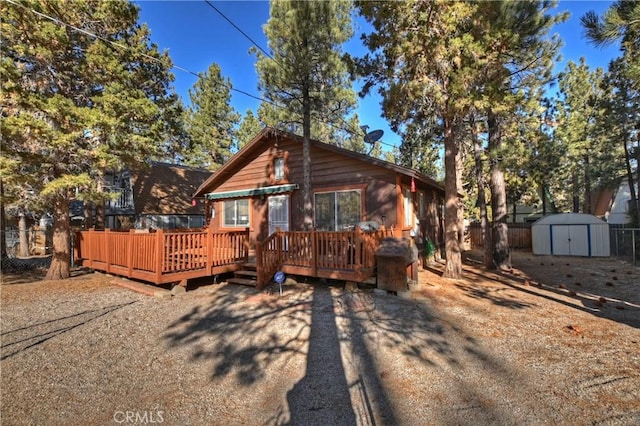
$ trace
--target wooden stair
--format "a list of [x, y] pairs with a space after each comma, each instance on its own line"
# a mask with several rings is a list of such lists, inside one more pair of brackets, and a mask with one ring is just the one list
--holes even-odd
[[257, 287], [257, 267], [255, 262], [244, 262], [242, 265], [242, 269], [234, 272], [234, 277], [227, 280], [228, 283]]

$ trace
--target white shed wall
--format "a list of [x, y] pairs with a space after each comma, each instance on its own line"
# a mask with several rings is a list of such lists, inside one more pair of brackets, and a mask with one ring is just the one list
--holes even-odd
[[610, 256], [609, 225], [593, 216], [581, 214], [559, 214], [545, 217], [532, 225], [532, 250], [534, 254], [543, 255], [559, 255], [605, 257]]
[[532, 227], [532, 250], [534, 254], [543, 255], [551, 255], [551, 248], [550, 229], [549, 225], [538, 225], [534, 224]]

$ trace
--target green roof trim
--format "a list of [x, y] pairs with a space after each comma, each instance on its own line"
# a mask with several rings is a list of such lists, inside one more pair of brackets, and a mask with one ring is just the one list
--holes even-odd
[[258, 195], [266, 195], [286, 193], [298, 189], [298, 184], [287, 184], [285, 185], [280, 185], [241, 190], [209, 193], [205, 194], [205, 198], [211, 200], [252, 197]]

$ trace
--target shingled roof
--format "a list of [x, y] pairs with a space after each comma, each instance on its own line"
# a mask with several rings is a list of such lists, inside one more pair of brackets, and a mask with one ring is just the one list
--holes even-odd
[[197, 202], [195, 206], [192, 205], [192, 195], [198, 187], [212, 175], [211, 171], [166, 163], [154, 162], [149, 166], [138, 170], [131, 170], [131, 176], [133, 188], [135, 209], [137, 214], [203, 214], [203, 207], [201, 202]]

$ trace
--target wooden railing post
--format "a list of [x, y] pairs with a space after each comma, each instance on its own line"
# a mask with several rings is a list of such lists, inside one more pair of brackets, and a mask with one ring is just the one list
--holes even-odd
[[362, 250], [365, 243], [363, 237], [363, 233], [360, 227], [356, 227], [355, 232], [355, 243], [354, 258], [355, 256], [354, 262], [356, 275], [359, 274], [362, 267]]
[[134, 259], [134, 238], [135, 230], [131, 229], [128, 236], [128, 242], [127, 246], [128, 254], [127, 259], [128, 277], [131, 277], [132, 275]]
[[313, 276], [317, 276], [318, 264], [318, 250], [317, 233], [314, 227], [311, 231], [312, 254], [312, 266]]
[[85, 245], [85, 249], [89, 249], [84, 251], [84, 256], [86, 256], [88, 261], [88, 265], [83, 263], [84, 266], [88, 266], [89, 268], [93, 267], [95, 247], [94, 248], [95, 242], [95, 228], [93, 227], [88, 230], [86, 237]]
[[243, 257], [245, 258], [245, 261], [248, 261], [249, 256], [250, 244], [250, 229], [248, 226], [245, 230], [244, 241], [243, 243], [244, 249]]
[[164, 247], [164, 233], [162, 229], [158, 229], [156, 232], [156, 278], [158, 283], [161, 282], [162, 273], [164, 268], [164, 261], [163, 257]]
[[104, 233], [103, 245], [104, 245], [103, 249], [105, 254], [106, 272], [109, 273], [111, 272], [110, 263], [110, 252], [109, 248], [110, 246], [110, 242], [109, 240], [111, 235], [109, 227], [103, 231]]
[[206, 241], [206, 248], [205, 252], [206, 260], [206, 268], [211, 274], [213, 267], [213, 227], [211, 222], [207, 228]]
[[256, 252], [256, 261], [257, 283], [257, 287], [260, 291], [266, 282], [263, 260], [262, 255], [263, 257], [263, 248], [261, 242], [257, 241], [255, 250]]

